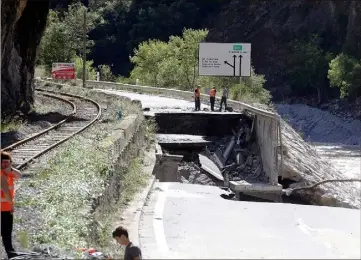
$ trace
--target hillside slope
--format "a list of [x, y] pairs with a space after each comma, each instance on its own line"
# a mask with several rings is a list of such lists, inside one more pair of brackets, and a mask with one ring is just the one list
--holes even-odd
[[[257, 73], [266, 74], [267, 86], [274, 89], [273, 95], [281, 95], [290, 83], [286, 81], [288, 68], [287, 63], [291, 53], [288, 44], [295, 39], [308, 41], [311, 34], [319, 35], [323, 52], [337, 53], [344, 52], [354, 56], [359, 59], [361, 58], [361, 1], [317, 0], [313, 1], [301, 0], [290, 1], [278, 0], [267, 1], [255, 0], [250, 1], [238, 0], [225, 1], [218, 15], [210, 17], [205, 26], [211, 30], [207, 40], [217, 42], [252, 42], [252, 61]], [[327, 85], [326, 73], [320, 83]], [[316, 92], [310, 85], [307, 91]], [[326, 88], [326, 92], [333, 91]]]

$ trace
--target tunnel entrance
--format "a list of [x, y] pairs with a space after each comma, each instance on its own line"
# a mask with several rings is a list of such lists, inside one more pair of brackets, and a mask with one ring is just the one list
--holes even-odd
[[251, 184], [268, 184], [268, 178], [263, 169], [260, 151], [255, 132], [252, 118], [243, 114], [237, 113], [230, 114], [214, 113], [156, 113], [146, 118], [155, 120], [157, 127], [157, 161], [153, 173], [160, 182], [176, 182], [205, 185], [218, 186], [226, 191], [221, 197], [225, 199], [248, 201], [278, 202], [304, 204], [311, 204], [298, 198], [284, 196], [280, 194], [268, 193], [262, 194], [258, 192], [239, 192], [235, 194], [228, 188], [231, 181], [245, 181]]

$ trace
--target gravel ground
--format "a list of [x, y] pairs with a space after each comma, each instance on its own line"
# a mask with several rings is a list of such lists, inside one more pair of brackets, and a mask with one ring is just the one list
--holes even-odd
[[185, 183], [186, 183], [215, 186], [216, 185], [206, 174], [202, 173], [200, 168], [196, 163], [190, 162], [183, 162], [178, 166], [178, 170], [180, 178], [180, 182]]
[[23, 139], [41, 131], [64, 119], [72, 110], [70, 105], [59, 100], [37, 94], [35, 94], [34, 112], [30, 113], [28, 116], [24, 116], [19, 119], [23, 122], [17, 130], [13, 131], [9, 131], [1, 134], [1, 147], [5, 147], [13, 143]]

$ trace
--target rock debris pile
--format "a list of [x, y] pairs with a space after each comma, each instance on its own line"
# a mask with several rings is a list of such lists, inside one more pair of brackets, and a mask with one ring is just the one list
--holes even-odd
[[196, 163], [192, 162], [182, 162], [178, 167], [178, 173], [179, 181], [183, 183], [197, 184], [215, 186], [215, 182], [204, 173], [203, 173], [201, 169]]
[[224, 178], [235, 181], [239, 181], [244, 180], [251, 183], [260, 182], [267, 182], [268, 178], [265, 174], [263, 170], [259, 147], [257, 143], [255, 132], [252, 125], [252, 120], [244, 118], [240, 120], [238, 129], [232, 130], [234, 136], [227, 136], [207, 146], [207, 155], [211, 160], [215, 162], [218, 167], [221, 171]]

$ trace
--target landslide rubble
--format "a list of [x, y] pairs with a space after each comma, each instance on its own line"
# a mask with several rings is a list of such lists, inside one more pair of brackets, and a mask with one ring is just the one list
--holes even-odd
[[263, 170], [259, 147], [255, 135], [252, 131], [252, 120], [240, 120], [240, 123], [237, 129], [233, 129], [234, 135], [232, 136], [227, 136], [207, 146], [207, 155], [218, 167], [222, 171], [222, 175], [231, 181], [239, 181], [244, 180], [251, 183], [260, 182], [267, 182], [268, 178]]
[[183, 162], [179, 165], [178, 170], [178, 176], [180, 176], [180, 182], [185, 183], [186, 183], [215, 186], [216, 185], [206, 174], [202, 173], [202, 172], [199, 166], [194, 162]]

